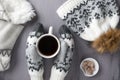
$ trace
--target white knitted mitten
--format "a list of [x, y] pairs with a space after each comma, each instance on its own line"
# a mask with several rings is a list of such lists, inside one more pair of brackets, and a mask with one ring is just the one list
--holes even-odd
[[43, 80], [43, 71], [44, 73], [43, 64], [43, 58], [37, 53], [36, 48], [36, 42], [40, 36], [44, 33], [44, 30], [42, 24], [37, 24], [37, 28], [38, 27], [37, 29], [36, 27], [37, 31], [30, 32], [30, 33], [27, 40], [26, 56], [28, 66], [28, 70], [31, 80]]
[[11, 23], [10, 23], [0, 20], [0, 71], [3, 71], [8, 69], [10, 65], [11, 51], [17, 39], [23, 28], [23, 26], [19, 25], [15, 25]]
[[64, 24], [60, 29], [59, 33], [60, 31], [60, 36], [61, 48], [60, 52], [57, 56], [54, 62], [54, 64], [51, 70], [51, 73], [50, 80], [64, 80], [64, 79], [68, 72], [70, 68], [72, 60], [73, 52], [74, 45], [74, 41], [72, 35], [68, 29]]

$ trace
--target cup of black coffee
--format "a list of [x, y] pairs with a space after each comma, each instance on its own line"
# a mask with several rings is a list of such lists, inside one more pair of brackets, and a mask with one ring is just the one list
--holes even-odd
[[60, 49], [60, 43], [57, 37], [51, 33], [53, 33], [53, 27], [50, 27], [49, 29], [49, 33], [45, 34], [42, 35], [38, 40], [36, 45], [37, 51], [40, 56], [44, 58], [53, 58], [54, 57], [59, 53]]

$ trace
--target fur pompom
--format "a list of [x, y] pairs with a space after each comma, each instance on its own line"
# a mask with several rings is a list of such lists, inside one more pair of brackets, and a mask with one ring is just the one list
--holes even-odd
[[103, 34], [97, 39], [92, 43], [92, 47], [96, 49], [97, 49], [97, 51], [101, 53], [106, 52], [112, 52], [110, 53], [114, 52], [119, 49], [120, 45], [120, 29], [110, 29], [105, 33]]

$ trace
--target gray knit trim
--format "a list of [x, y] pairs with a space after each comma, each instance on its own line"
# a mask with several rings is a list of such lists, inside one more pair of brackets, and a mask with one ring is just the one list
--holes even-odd
[[0, 49], [0, 55], [4, 56], [2, 57], [6, 56], [10, 57], [11, 55], [11, 50], [13, 49]]
[[[2, 70], [0, 70], [1, 71], [7, 70], [9, 68], [10, 64], [11, 53], [11, 49], [0, 49], [0, 55], [3, 59], [0, 59], [0, 64], [2, 68]], [[4, 56], [6, 58], [8, 58], [7, 61], [2, 61], [4, 60]], [[5, 60], [6, 60], [7, 59], [5, 59]]]

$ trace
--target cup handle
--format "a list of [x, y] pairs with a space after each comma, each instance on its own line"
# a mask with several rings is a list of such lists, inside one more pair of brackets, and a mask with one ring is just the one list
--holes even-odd
[[49, 28], [49, 33], [47, 34], [52, 34], [53, 32], [53, 27], [51, 25]]

